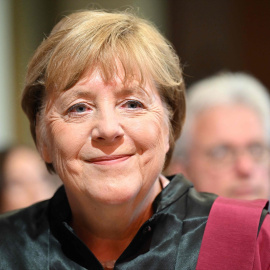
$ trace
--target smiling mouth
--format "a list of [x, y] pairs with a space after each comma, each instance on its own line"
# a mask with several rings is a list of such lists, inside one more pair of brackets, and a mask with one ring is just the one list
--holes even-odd
[[89, 163], [100, 165], [110, 165], [122, 162], [130, 158], [130, 155], [119, 155], [115, 156], [106, 156], [95, 158], [88, 160]]

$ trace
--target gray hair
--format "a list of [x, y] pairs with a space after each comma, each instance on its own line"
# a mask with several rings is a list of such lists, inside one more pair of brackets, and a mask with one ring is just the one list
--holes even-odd
[[188, 89], [186, 98], [187, 100], [187, 110], [186, 119], [180, 139], [176, 142], [175, 149], [173, 156], [173, 159], [183, 159], [183, 162], [187, 157], [191, 141], [192, 131], [192, 126], [197, 115], [210, 108], [221, 105], [225, 105], [242, 104], [256, 111], [260, 117], [264, 126], [267, 143], [270, 144], [270, 97], [267, 88], [262, 85], [257, 79], [250, 75], [241, 72], [233, 73], [228, 72], [224, 73], [221, 73], [202, 80], [194, 84]]

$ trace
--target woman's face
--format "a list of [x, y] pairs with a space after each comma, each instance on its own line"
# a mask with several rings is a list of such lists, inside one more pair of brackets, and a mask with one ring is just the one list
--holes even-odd
[[54, 167], [64, 183], [68, 194], [76, 199], [87, 198], [102, 203], [119, 204], [134, 200], [142, 201], [147, 196], [155, 197], [158, 184], [157, 178], [162, 170], [166, 153], [169, 148], [169, 138], [168, 117], [156, 88], [149, 81], [142, 89], [136, 80], [125, 87], [118, 76], [115, 81], [105, 84], [97, 71], [91, 75], [83, 77], [75, 86], [52, 99], [52, 104], [47, 110], [45, 114], [46, 137], [40, 149], [46, 162], [53, 163]]

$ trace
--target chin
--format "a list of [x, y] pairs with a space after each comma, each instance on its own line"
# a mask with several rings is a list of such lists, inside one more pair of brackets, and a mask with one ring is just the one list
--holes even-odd
[[125, 188], [120, 189], [118, 188], [114, 189], [110, 189], [109, 191], [105, 191], [105, 190], [101, 193], [98, 194], [96, 199], [102, 203], [104, 204], [111, 205], [122, 205], [133, 201], [136, 200], [136, 196], [139, 194], [138, 190], [134, 190]]
[[239, 194], [234, 194], [231, 196], [230, 197], [234, 199], [247, 200], [253, 200], [263, 198], [259, 196], [254, 194], [255, 193], [237, 193]]
[[100, 203], [104, 204], [102, 205], [113, 206], [122, 206], [127, 205], [127, 204], [132, 202], [133, 200], [133, 198], [131, 197], [126, 197], [128, 196], [122, 197], [118, 197], [113, 196], [109, 197], [105, 197], [99, 198]]

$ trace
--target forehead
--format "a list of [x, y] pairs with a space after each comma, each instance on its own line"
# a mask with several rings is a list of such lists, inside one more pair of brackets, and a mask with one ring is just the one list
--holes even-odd
[[252, 141], [266, 140], [262, 121], [256, 111], [243, 105], [223, 105], [219, 106], [213, 107], [202, 112], [195, 119], [192, 132], [193, 132], [193, 138], [197, 143], [204, 144], [210, 144], [225, 143], [239, 145], [243, 145]]
[[135, 92], [150, 95], [155, 94], [159, 94], [152, 80], [148, 78], [146, 80], [142, 81], [139, 76], [134, 75], [133, 77], [126, 78], [123, 71], [116, 74], [108, 80], [104, 78], [102, 73], [97, 69], [93, 71], [90, 70], [84, 74], [80, 80], [71, 88], [65, 91], [67, 93], [76, 91], [77, 92], [86, 92], [84, 91], [90, 92], [92, 90], [98, 93], [100, 89], [107, 88], [112, 89], [115, 93], [119, 93], [130, 94]]

